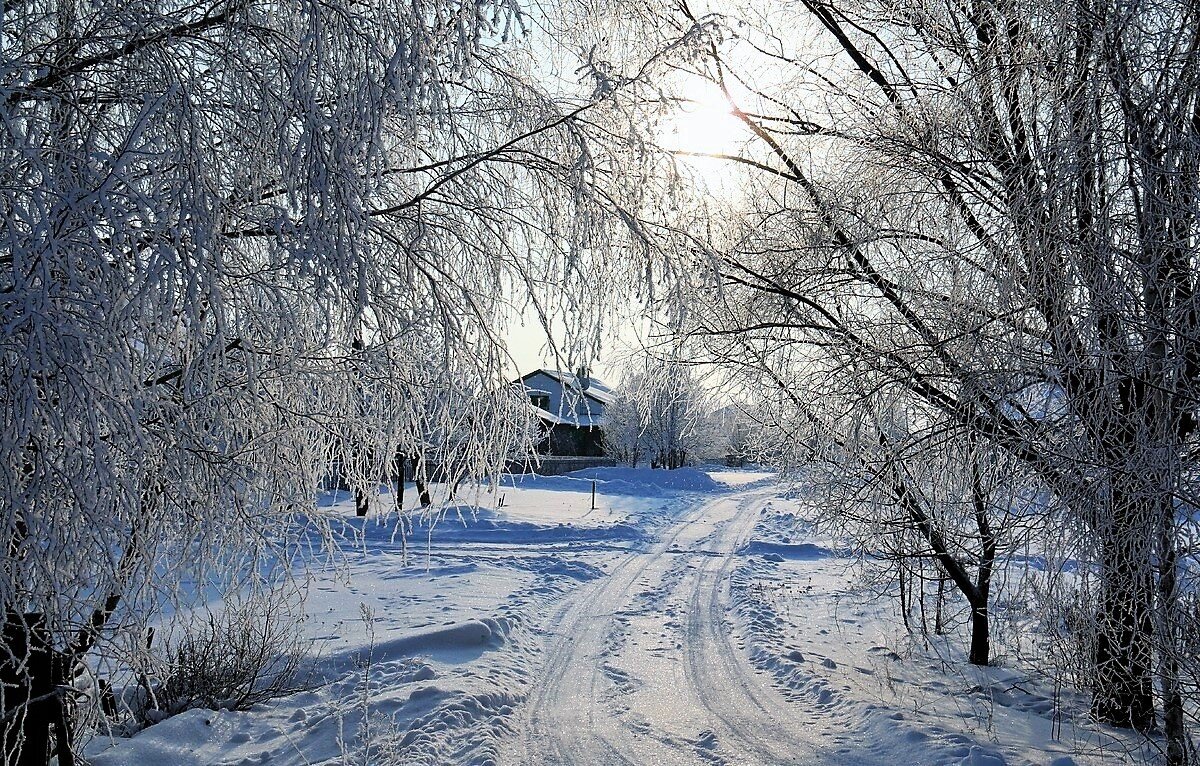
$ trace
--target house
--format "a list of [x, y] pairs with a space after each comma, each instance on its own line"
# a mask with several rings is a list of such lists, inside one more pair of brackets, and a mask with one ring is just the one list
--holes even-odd
[[550, 369], [539, 369], [520, 378], [515, 383], [523, 386], [531, 407], [546, 429], [546, 435], [538, 446], [538, 452], [543, 455], [566, 456], [600, 456], [604, 454], [602, 430], [607, 421], [606, 410], [615, 397], [612, 389], [583, 369], [573, 373]]

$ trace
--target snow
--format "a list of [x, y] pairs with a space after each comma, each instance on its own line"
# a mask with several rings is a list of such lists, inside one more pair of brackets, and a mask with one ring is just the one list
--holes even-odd
[[[606, 494], [644, 497], [649, 496], [660, 496], [664, 493], [686, 491], [716, 491], [723, 485], [703, 471], [693, 468], [682, 468], [671, 471], [657, 469], [616, 466], [591, 468], [568, 473], [563, 477], [554, 477], [575, 481], [574, 487], [581, 488], [593, 480], [597, 482], [597, 490]], [[533, 476], [528, 480], [535, 483], [546, 478]]]
[[544, 368], [537, 371], [542, 373], [561, 382], [565, 388], [582, 393], [595, 399], [605, 405], [611, 404], [615, 399], [615, 394], [612, 388], [594, 376], [589, 376], [588, 385], [584, 386], [576, 374], [555, 369]]
[[[96, 736], [87, 749], [94, 766], [370, 764], [906, 764], [1087, 766], [1137, 760], [1137, 744], [1086, 722], [1086, 700], [1065, 690], [1058, 695], [1020, 667], [975, 668], [962, 662], [962, 636], [915, 639], [900, 626], [894, 604], [861, 576], [861, 554], [814, 532], [807, 522], [802, 492], [784, 491], [768, 473], [730, 470], [597, 468], [558, 477], [510, 476], [469, 504], [450, 507], [435, 524], [414, 514], [409, 539], [395, 535], [394, 514], [379, 521], [354, 519], [351, 500], [332, 495], [327, 510], [342, 515], [358, 541], [331, 563], [313, 562], [304, 629], [314, 644], [297, 692], [242, 712], [196, 710], [174, 716], [129, 738]], [[403, 499], [410, 510], [417, 499], [411, 487]]]
[[579, 427], [596, 427], [603, 426], [608, 421], [604, 414], [582, 414], [574, 413], [564, 416], [558, 415], [530, 404], [530, 410], [534, 416], [551, 425], [567, 425]]
[[966, 637], [961, 633], [925, 639], [905, 632], [894, 600], [877, 598], [878, 587], [864, 580], [859, 554], [815, 533], [806, 521], [802, 494], [769, 498], [730, 580], [731, 599], [737, 612], [738, 638], [751, 663], [789, 703], [809, 709], [809, 724], [836, 743], [835, 753], [863, 763], [925, 763], [998, 766], [1009, 764], [1077, 764], [1142, 763], [1147, 754], [1136, 740], [1122, 742], [1120, 733], [1091, 726], [1085, 696], [1067, 689], [1057, 690], [1028, 668], [998, 666], [981, 668], [965, 663]]

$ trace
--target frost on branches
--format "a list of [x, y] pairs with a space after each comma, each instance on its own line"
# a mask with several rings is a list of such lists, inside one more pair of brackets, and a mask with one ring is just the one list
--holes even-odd
[[[748, 173], [747, 215], [722, 230], [702, 223], [679, 259], [700, 276], [683, 332], [706, 340], [711, 360], [724, 364], [760, 402], [779, 405], [763, 416], [778, 436], [776, 453], [783, 462], [825, 461], [831, 472], [853, 470], [867, 504], [888, 504], [890, 513], [873, 515], [876, 533], [909, 540], [909, 553], [935, 558], [981, 617], [988, 563], [1010, 534], [993, 526], [1021, 508], [1005, 485], [1041, 499], [1037, 520], [1065, 530], [1091, 578], [1060, 600], [1077, 599], [1080, 656], [1099, 721], [1151, 734], [1162, 720], [1169, 763], [1196, 761], [1185, 727], [1197, 725], [1195, 485], [1200, 373], [1197, 249], [1200, 206], [1200, 29], [1196, 5], [1172, 0], [1046, 4], [1021, 0], [950, 5], [914, 0], [804, 0], [798, 5], [755, 2], [721, 6], [739, 41], [713, 44], [694, 70], [723, 91], [754, 142], [725, 158]], [[656, 20], [631, 32], [646, 38], [664, 24]]]
[[648, 357], [629, 366], [616, 392], [616, 399], [608, 409], [610, 422], [605, 431], [605, 447], [608, 454], [635, 468], [644, 460], [653, 468], [675, 469], [726, 454], [708, 393], [704, 390], [694, 370], [677, 359]]
[[[510, 41], [524, 29], [511, 3], [206, 0], [198, 3], [30, 0], [4, 5], [0, 41], [0, 292], [2, 416], [3, 642], [0, 671], [6, 763], [72, 762], [72, 710], [86, 704], [93, 679], [135, 663], [156, 605], [187, 600], [181, 581], [229, 586], [257, 571], [254, 562], [285, 556], [294, 532], [313, 523], [315, 487], [332, 460], [349, 457], [347, 475], [365, 492], [376, 486], [393, 456], [434, 450], [458, 476], [483, 477], [526, 437], [523, 410], [502, 383], [503, 350], [495, 338], [505, 316], [532, 300], [541, 315], [560, 302], [580, 303], [600, 251], [622, 235], [606, 231], [607, 211], [587, 190], [590, 168], [568, 110], [527, 84]], [[585, 315], [578, 330], [579, 352], [595, 329]]]

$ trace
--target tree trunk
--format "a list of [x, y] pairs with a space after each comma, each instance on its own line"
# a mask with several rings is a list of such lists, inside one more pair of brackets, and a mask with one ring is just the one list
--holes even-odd
[[940, 636], [945, 634], [945, 589], [946, 577], [941, 573], [939, 573], [938, 584], [935, 603], [935, 617], [934, 634]]
[[972, 633], [969, 662], [979, 666], [987, 666], [990, 662], [990, 630], [988, 609], [990, 600], [990, 587], [999, 543], [988, 514], [989, 501], [980, 467], [981, 456], [973, 434], [968, 432], [970, 448], [972, 495], [976, 525], [980, 538], [980, 555], [976, 576], [974, 592], [968, 598], [971, 608], [971, 627]]
[[[37, 613], [23, 614], [8, 612], [3, 631], [6, 655], [0, 662], [0, 682], [4, 685], [3, 740], [5, 762], [18, 766], [45, 766], [51, 759], [51, 726], [60, 717], [61, 699], [52, 694], [56, 688], [54, 681], [54, 660], [42, 615]], [[70, 745], [68, 741], [59, 745], [69, 751]]]
[[[944, 575], [950, 579], [972, 607], [972, 635], [969, 662], [985, 666], [989, 660], [989, 644], [988, 609], [991, 575], [996, 553], [996, 539], [987, 520], [987, 507], [977, 474], [975, 497], [976, 518], [982, 540], [982, 548], [976, 580], [972, 580], [966, 568], [952, 553], [946, 540], [935, 526], [920, 501], [919, 496], [912, 492], [895, 465], [890, 465], [891, 492], [907, 513], [916, 530], [933, 551]], [[923, 575], [920, 598], [922, 630], [925, 631]], [[881, 443], [886, 445], [886, 441], [881, 435]]]
[[58, 766], [76, 766], [76, 760], [73, 748], [74, 741], [71, 726], [70, 712], [68, 708], [66, 698], [62, 696], [57, 696], [50, 700], [52, 706], [51, 710], [55, 715], [54, 723], [56, 744], [55, 754]]
[[906, 582], [906, 567], [902, 558], [899, 562], [899, 595], [901, 615], [904, 626], [909, 634], [913, 633], [910, 621]]
[[917, 577], [917, 581], [919, 589], [917, 596], [919, 607], [920, 627], [922, 638], [927, 639], [929, 632], [928, 620], [926, 604], [926, 586], [925, 564], [923, 559], [919, 559], [919, 571]]
[[413, 461], [414, 468], [413, 473], [413, 478], [415, 486], [419, 494], [419, 501], [422, 507], [427, 507], [433, 504], [427, 485], [423, 479], [418, 469], [417, 471], [418, 461], [414, 456]]
[[1128, 527], [1106, 535], [1100, 599], [1097, 616], [1096, 671], [1093, 699], [1093, 711], [1102, 722], [1143, 732], [1151, 732], [1155, 723], [1152, 675], [1152, 623], [1153, 583], [1144, 546], [1136, 541], [1136, 530]]
[[968, 661], [972, 664], [979, 666], [987, 666], [990, 661], [990, 633], [988, 607], [986, 599], [982, 604], [971, 604], [971, 640]]
[[1189, 762], [1189, 746], [1179, 674], [1179, 658], [1180, 644], [1178, 637], [1182, 619], [1178, 602], [1176, 534], [1173, 504], [1168, 500], [1160, 511], [1158, 553], [1159, 565], [1158, 598], [1159, 629], [1158, 636], [1159, 675], [1162, 700], [1168, 766], [1187, 766]]
[[393, 460], [397, 470], [397, 475], [395, 480], [396, 490], [396, 510], [402, 511], [404, 507], [405, 475], [406, 471], [406, 461], [401, 457], [397, 457]]

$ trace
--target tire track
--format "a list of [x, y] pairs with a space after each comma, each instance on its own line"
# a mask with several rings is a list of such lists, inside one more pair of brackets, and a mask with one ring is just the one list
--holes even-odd
[[680, 537], [708, 506], [699, 503], [673, 523], [650, 551], [633, 553], [618, 562], [607, 576], [572, 597], [550, 621], [557, 638], [548, 645], [544, 677], [537, 682], [526, 708], [519, 746], [510, 762], [533, 765], [556, 764], [572, 766], [645, 763], [647, 748], [654, 749], [654, 740], [630, 729], [608, 702], [606, 691], [610, 687], [602, 666], [608, 654], [607, 641], [613, 631], [622, 629], [618, 615], [635, 601], [634, 588], [652, 567], [659, 566]]
[[719, 528], [710, 550], [721, 555], [701, 557], [693, 577], [685, 586], [689, 588], [684, 650], [688, 681], [704, 707], [714, 718], [714, 728], [724, 748], [736, 754], [739, 764], [813, 764], [830, 762], [828, 753], [815, 753], [811, 739], [798, 739], [797, 733], [811, 728], [812, 720], [800, 720], [779, 693], [756, 674], [734, 644], [729, 618], [731, 603], [729, 577], [738, 559], [732, 554], [750, 538], [763, 506], [772, 494], [761, 492], [714, 502], [733, 504], [728, 521]]
[[[734, 552], [751, 537], [763, 506], [776, 494], [773, 487], [755, 487], [725, 494], [696, 505], [670, 525], [650, 550], [622, 557], [606, 577], [573, 595], [549, 621], [556, 638], [547, 645], [543, 678], [537, 680], [518, 727], [520, 731], [504, 763], [569, 765], [664, 764], [813, 765], [843, 762], [813, 732], [814, 724], [824, 723], [822, 714], [791, 703], [750, 665], [732, 637], [730, 575], [740, 559]], [[629, 689], [617, 690], [610, 676], [614, 666], [633, 680]], [[653, 639], [671, 635], [679, 642], [666, 651]]]

